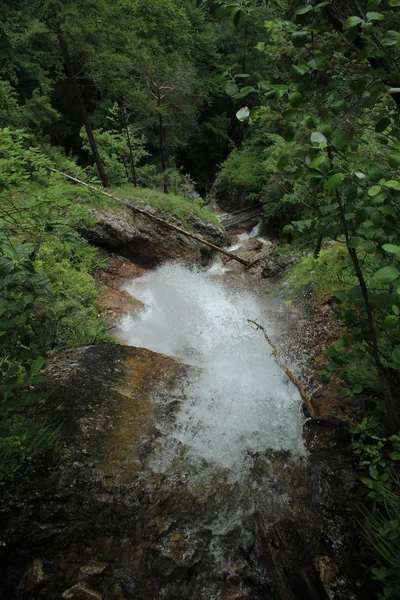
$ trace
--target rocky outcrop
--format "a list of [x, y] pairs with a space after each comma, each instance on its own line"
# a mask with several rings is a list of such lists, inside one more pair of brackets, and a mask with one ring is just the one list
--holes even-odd
[[[148, 461], [157, 443], [159, 419], [167, 420], [180, 403], [177, 387], [193, 369], [172, 358], [143, 349], [107, 344], [72, 351], [50, 363], [46, 374], [59, 389], [49, 406], [40, 410], [50, 414], [52, 423], [61, 425], [61, 454], [59, 466], [55, 471], [44, 471], [28, 484], [21, 501], [14, 507], [11, 521], [3, 512], [1, 517], [0, 576], [0, 598], [7, 600], [46, 598], [50, 600], [61, 598], [76, 600], [116, 600], [159, 597], [146, 592], [146, 566], [146, 562], [162, 551], [154, 547], [162, 524], [153, 523], [152, 508], [163, 500], [156, 497], [158, 480], [150, 492], [142, 482], [143, 473], [150, 472]], [[173, 566], [166, 556], [169, 572], [180, 569], [180, 565]]]
[[[212, 254], [212, 250], [192, 239], [159, 223], [139, 213], [134, 212], [124, 207], [119, 207], [117, 212], [111, 211], [95, 211], [94, 216], [97, 222], [94, 226], [81, 232], [91, 243], [114, 251], [146, 266], [151, 266], [167, 259], [177, 259], [190, 262], [207, 263]], [[218, 246], [226, 244], [227, 240], [226, 234], [216, 225], [203, 223], [196, 215], [187, 215], [195, 234]], [[145, 210], [178, 227], [185, 229], [184, 225], [170, 214], [165, 212], [160, 213], [150, 206], [146, 206]]]

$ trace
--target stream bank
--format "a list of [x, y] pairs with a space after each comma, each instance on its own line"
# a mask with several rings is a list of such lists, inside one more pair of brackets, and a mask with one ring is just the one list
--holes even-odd
[[[184, 350], [188, 364], [159, 352], [115, 344], [79, 349], [51, 362], [47, 371], [60, 388], [49, 409], [55, 424], [62, 424], [62, 456], [59, 468], [53, 472], [42, 471], [32, 483], [23, 500], [15, 503], [3, 537], [3, 587], [0, 598], [58, 598], [115, 600], [173, 598], [233, 600], [280, 598], [253, 514], [261, 511], [267, 526], [285, 517], [293, 518], [319, 569], [330, 597], [343, 600], [357, 598], [355, 583], [363, 574], [356, 569], [353, 524], [355, 517], [354, 499], [358, 493], [358, 483], [343, 424], [302, 418], [308, 455], [291, 457], [289, 449], [255, 447], [245, 454], [249, 458], [244, 478], [230, 476], [224, 466], [210, 467], [213, 461], [186, 459], [184, 441], [180, 440], [169, 455], [168, 439], [184, 405], [189, 401], [187, 381], [200, 376], [203, 368], [196, 365], [195, 341]], [[145, 302], [133, 298], [123, 288], [123, 281], [146, 277], [145, 271], [125, 259], [114, 257], [102, 281], [117, 293], [104, 299], [112, 320], [132, 311], [140, 318]], [[242, 291], [247, 281], [242, 271], [222, 264], [208, 275], [213, 279], [225, 277]], [[160, 453], [166, 453], [168, 466], [160, 469]], [[278, 340], [286, 335], [284, 328], [275, 331]], [[160, 295], [164, 289], [168, 276], [160, 282]], [[292, 316], [292, 323], [300, 324], [299, 314]], [[292, 327], [288, 316], [286, 332]], [[274, 315], [282, 312], [277, 304]], [[269, 352], [265, 347], [266, 365]]]

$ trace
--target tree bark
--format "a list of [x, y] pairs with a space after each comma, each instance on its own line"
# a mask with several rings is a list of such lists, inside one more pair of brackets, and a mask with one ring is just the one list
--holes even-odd
[[104, 188], [109, 188], [109, 181], [98, 151], [97, 145], [93, 133], [84, 101], [75, 73], [67, 44], [60, 26], [56, 31], [68, 76], [72, 84], [81, 115], [88, 137], [90, 145], [97, 168], [100, 179]]
[[130, 157], [130, 165], [134, 186], [137, 187], [137, 181], [136, 166], [133, 154], [130, 135], [129, 130], [129, 126], [128, 121], [126, 116], [126, 112], [124, 108], [122, 108], [122, 112], [124, 120], [125, 131], [126, 131], [128, 145]]
[[165, 136], [163, 119], [161, 113], [159, 116], [159, 138], [161, 158], [161, 164], [163, 176], [163, 187], [164, 193], [168, 193], [169, 189], [168, 181], [167, 166], [166, 162], [165, 141]]
[[319, 234], [317, 238], [316, 243], [314, 250], [313, 257], [315, 259], [317, 259], [320, 253], [322, 245], [323, 239], [323, 235]]

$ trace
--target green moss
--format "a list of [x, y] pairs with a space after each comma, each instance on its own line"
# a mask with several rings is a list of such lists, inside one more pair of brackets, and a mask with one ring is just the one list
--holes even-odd
[[115, 188], [111, 191], [115, 196], [129, 201], [141, 208], [146, 205], [150, 205], [158, 211], [163, 212], [167, 212], [181, 221], [186, 229], [193, 231], [193, 226], [190, 221], [190, 216], [196, 216], [201, 219], [204, 223], [211, 223], [221, 227], [217, 218], [212, 212], [202, 206], [196, 201], [193, 202], [181, 196], [170, 194], [165, 194], [159, 191], [136, 187], [132, 185], [127, 185], [122, 187]]

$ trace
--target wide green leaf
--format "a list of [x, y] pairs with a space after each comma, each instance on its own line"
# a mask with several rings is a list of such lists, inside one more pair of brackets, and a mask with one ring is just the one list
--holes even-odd
[[314, 146], [318, 146], [322, 143], [328, 144], [327, 143], [327, 139], [321, 132], [315, 131], [316, 132], [312, 132], [310, 137], [311, 143]]
[[239, 93], [239, 87], [234, 83], [230, 81], [230, 82], [227, 83], [225, 87], [225, 91], [229, 96], [233, 96]]
[[296, 130], [296, 123], [292, 121], [289, 121], [285, 124], [282, 136], [286, 141], [291, 142], [294, 138]]
[[392, 46], [398, 44], [396, 43], [400, 41], [400, 33], [396, 31], [392, 30], [387, 30], [383, 35], [380, 40], [383, 46]]
[[343, 31], [345, 31], [358, 25], [364, 22], [360, 17], [354, 16], [349, 16], [344, 22], [343, 27]]
[[327, 180], [324, 187], [326, 191], [330, 192], [335, 190], [340, 187], [341, 184], [345, 178], [345, 175], [342, 173], [336, 173]]
[[295, 9], [295, 11], [294, 11], [296, 15], [301, 15], [306, 14], [314, 10], [314, 8], [312, 5], [308, 4], [307, 5], [301, 6]]
[[374, 277], [378, 283], [389, 284], [396, 280], [400, 276], [400, 272], [393, 266], [388, 266], [382, 268], [378, 270]]
[[302, 47], [307, 44], [308, 40], [309, 40], [307, 31], [297, 31], [292, 33], [291, 40], [293, 44], [296, 48]]
[[388, 159], [389, 163], [392, 168], [398, 168], [400, 165], [400, 153], [393, 153], [388, 156]]
[[250, 115], [250, 111], [248, 107], [247, 106], [242, 108], [236, 113], [236, 115], [237, 119], [242, 122], [247, 121]]
[[395, 254], [399, 253], [400, 251], [400, 247], [396, 245], [390, 244], [384, 244], [382, 247], [383, 250], [388, 253]]
[[366, 13], [366, 16], [368, 20], [372, 21], [376, 20], [377, 21], [381, 21], [385, 19], [385, 16], [381, 13], [380, 13], [372, 11]]
[[349, 134], [346, 132], [342, 130], [337, 130], [333, 132], [332, 137], [332, 144], [336, 149], [341, 150], [343, 151], [347, 149], [349, 142]]
[[388, 117], [383, 117], [376, 123], [375, 127], [375, 131], [379, 133], [385, 130], [391, 123], [391, 119]]
[[298, 92], [293, 92], [289, 94], [288, 99], [289, 97], [289, 102], [291, 105], [292, 106], [296, 108], [299, 107], [302, 101], [302, 95]]

